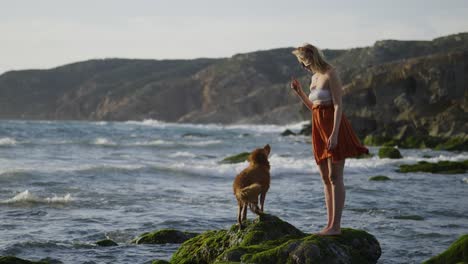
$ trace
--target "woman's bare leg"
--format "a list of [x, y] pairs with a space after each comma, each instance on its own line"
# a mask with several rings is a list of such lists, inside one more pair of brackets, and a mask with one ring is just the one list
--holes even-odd
[[346, 192], [343, 180], [343, 172], [344, 168], [345, 160], [342, 160], [336, 163], [332, 163], [331, 158], [327, 161], [330, 174], [330, 180], [332, 188], [332, 202], [333, 206], [332, 215], [332, 222], [328, 229], [319, 234], [326, 235], [335, 235], [341, 233], [341, 219], [342, 213], [344, 206]]
[[328, 164], [327, 161], [322, 161], [318, 166], [320, 174], [321, 175], [324, 187], [324, 192], [325, 200], [327, 211], [327, 219], [328, 219], [326, 227], [323, 228], [320, 232], [326, 231], [331, 226], [333, 218], [332, 189], [332, 185], [330, 180]]

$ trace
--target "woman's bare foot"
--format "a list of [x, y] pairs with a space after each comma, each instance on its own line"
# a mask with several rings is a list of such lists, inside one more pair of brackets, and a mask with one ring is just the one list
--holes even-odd
[[339, 235], [341, 234], [341, 230], [339, 229], [328, 228], [328, 229], [323, 230], [316, 234], [321, 235]]
[[321, 230], [318, 232], [317, 232], [313, 234], [321, 235], [327, 232], [330, 228], [331, 227], [327, 226], [325, 227]]

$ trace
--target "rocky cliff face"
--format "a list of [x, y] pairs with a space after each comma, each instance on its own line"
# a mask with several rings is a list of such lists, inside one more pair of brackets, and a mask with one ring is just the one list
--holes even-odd
[[460, 51], [431, 55], [372, 67], [360, 74], [356, 75], [354, 79], [344, 87], [344, 95], [343, 99], [346, 112], [354, 127], [362, 134], [374, 133], [379, 134], [398, 135], [419, 133], [445, 137], [455, 135], [464, 136], [468, 128], [468, 117], [467, 113], [468, 107], [468, 51]]
[[[133, 60], [117, 59], [93, 60], [71, 64], [48, 70], [32, 70], [8, 72], [0, 76], [0, 119], [67, 119], [90, 120], [128, 120], [155, 119], [172, 122], [225, 123], [270, 123], [283, 124], [310, 119], [310, 113], [290, 90], [288, 83], [292, 75], [301, 80], [306, 91], [311, 77], [300, 67], [291, 52], [293, 48], [283, 48], [235, 55], [230, 58], [185, 60]], [[416, 131], [437, 136], [466, 135], [467, 88], [467, 72], [468, 32], [435, 39], [431, 41], [407, 41], [387, 40], [377, 41], [373, 46], [346, 50], [324, 50], [326, 57], [339, 70], [345, 90], [344, 101], [346, 113], [360, 136], [371, 133], [412, 133]]]

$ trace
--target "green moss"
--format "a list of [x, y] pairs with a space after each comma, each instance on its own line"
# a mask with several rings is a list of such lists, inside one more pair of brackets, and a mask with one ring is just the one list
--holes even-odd
[[376, 239], [363, 230], [357, 230], [349, 228], [342, 228], [342, 234], [335, 236], [326, 236], [310, 235], [300, 239], [293, 239], [285, 242], [277, 246], [264, 251], [244, 255], [241, 260], [246, 263], [296, 263], [297, 259], [305, 260], [305, 263], [336, 263], [338, 255], [344, 259], [350, 260], [350, 263], [375, 263], [381, 252], [380, 248], [375, 252], [377, 259], [369, 257], [369, 251], [375, 250], [368, 244], [375, 243], [379, 244]]
[[455, 150], [468, 151], [468, 138], [458, 137], [453, 137], [442, 143], [437, 144], [435, 147], [435, 149], [442, 150], [448, 150], [452, 151]]
[[381, 147], [379, 150], [378, 154], [379, 158], [385, 158], [398, 159], [402, 158], [402, 156], [399, 150], [393, 147]]
[[418, 136], [411, 135], [403, 138], [399, 138], [395, 137], [374, 135], [369, 135], [364, 138], [363, 142], [365, 145], [376, 146], [383, 146], [390, 147], [397, 146], [400, 148], [433, 148], [438, 150], [442, 150], [457, 151], [455, 150], [468, 151], [468, 137], [450, 137], [452, 138], [437, 137], [426, 135], [416, 135]]
[[383, 175], [375, 175], [377, 176], [373, 176], [369, 178], [369, 181], [384, 181], [389, 180], [391, 179], [387, 176]]
[[424, 218], [418, 215], [397, 215], [393, 217], [396, 219], [409, 220], [424, 220]]
[[184, 264], [207, 263], [211, 263], [229, 247], [231, 242], [226, 230], [219, 230], [217, 231], [208, 231], [200, 235], [188, 240], [182, 244], [179, 248], [173, 255], [170, 261], [172, 263]]
[[185, 232], [180, 231], [172, 229], [164, 229], [156, 231], [149, 233], [144, 233], [138, 237], [132, 240], [131, 243], [142, 244], [157, 244], [176, 243], [174, 244], [182, 243], [185, 241], [198, 235], [197, 233]]
[[461, 236], [454, 242], [449, 246], [449, 248], [440, 254], [431, 258], [422, 264], [435, 264], [458, 263], [468, 263], [468, 234], [466, 234]]
[[399, 166], [398, 172], [405, 172], [403, 173], [412, 172], [425, 172], [445, 174], [459, 174], [464, 173], [468, 168], [468, 160], [464, 160], [463, 162], [451, 161], [440, 161], [435, 163], [424, 161], [420, 161], [415, 164], [403, 164]]
[[317, 261], [317, 263], [327, 263], [350, 258], [355, 263], [375, 263], [381, 254], [380, 247], [377, 240], [365, 231], [348, 228], [342, 228], [342, 234], [337, 236], [329, 236], [307, 235], [288, 223], [272, 215], [263, 214], [253, 221], [247, 223], [246, 227], [241, 230], [234, 225], [228, 230], [208, 231], [183, 243], [171, 259], [170, 263], [259, 263], [311, 263]]
[[95, 243], [99, 246], [106, 247], [113, 246], [117, 246], [119, 245], [115, 242], [109, 239], [105, 239], [98, 241]]
[[239, 153], [239, 154], [227, 157], [220, 161], [220, 163], [240, 163], [246, 161], [248, 157], [251, 154], [248, 152], [241, 152], [243, 153]]

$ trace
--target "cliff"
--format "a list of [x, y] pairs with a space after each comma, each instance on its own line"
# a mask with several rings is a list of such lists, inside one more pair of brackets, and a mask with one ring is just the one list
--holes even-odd
[[[11, 71], [0, 76], [0, 119], [132, 120], [153, 119], [171, 122], [222, 123], [270, 123], [283, 124], [310, 119], [310, 114], [290, 89], [288, 83], [291, 76], [296, 76], [307, 90], [310, 76], [298, 64], [291, 52], [293, 48], [281, 48], [234, 55], [230, 58], [182, 60], [140, 60], [118, 59], [89, 60], [46, 70]], [[412, 41], [382, 40], [369, 47], [340, 50], [323, 49], [326, 57], [340, 72], [345, 92], [343, 100], [346, 113], [360, 136], [372, 133], [411, 133], [415, 131], [436, 136], [466, 135], [467, 88], [467, 71], [468, 33], [460, 33], [435, 39], [431, 41]]]

